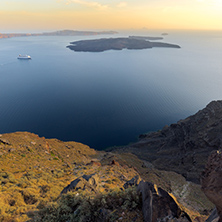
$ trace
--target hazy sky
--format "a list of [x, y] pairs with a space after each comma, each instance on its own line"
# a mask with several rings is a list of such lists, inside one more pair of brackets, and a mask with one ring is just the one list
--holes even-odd
[[120, 29], [139, 29], [143, 28], [154, 29], [222, 29], [222, 0], [130, 0], [126, 1], [112, 0], [0, 0], [0, 32], [17, 30], [46, 30], [69, 29], [89, 30], [90, 29], [100, 29], [104, 30], [111, 29], [115, 30]]

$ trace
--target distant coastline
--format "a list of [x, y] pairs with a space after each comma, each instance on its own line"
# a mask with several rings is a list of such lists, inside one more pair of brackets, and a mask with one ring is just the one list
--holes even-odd
[[61, 30], [59, 31], [52, 32], [34, 33], [10, 33], [6, 34], [0, 33], [0, 39], [7, 38], [19, 37], [36, 36], [82, 36], [99, 35], [112, 34], [116, 34], [119, 32], [113, 31], [103, 31], [99, 32], [91, 31], [86, 31], [68, 30]]
[[130, 39], [134, 39], [147, 40], [152, 40], [150, 41], [155, 40], [161, 40], [164, 38], [162, 37], [157, 37], [143, 36], [129, 36]]
[[74, 51], [83, 52], [101, 52], [109, 50], [113, 50], [132, 49], [146, 49], [155, 47], [174, 48], [181, 48], [179, 45], [166, 43], [162, 42], [153, 42], [146, 40], [149, 39], [155, 40], [162, 39], [161, 37], [150, 37], [134, 36], [130, 36], [127, 38], [106, 38], [90, 40], [84, 40], [72, 42], [69, 44], [72, 44], [66, 47]]

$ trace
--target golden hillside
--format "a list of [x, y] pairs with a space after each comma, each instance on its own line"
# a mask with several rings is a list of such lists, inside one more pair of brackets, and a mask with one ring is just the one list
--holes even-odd
[[[155, 184], [165, 190], [177, 200], [185, 211], [193, 218], [199, 217], [206, 218], [203, 214], [208, 214], [212, 206], [202, 193], [198, 185], [188, 182], [181, 176], [175, 173], [156, 170], [149, 162], [139, 160], [135, 155], [123, 153], [122, 154], [100, 151], [96, 151], [83, 144], [75, 142], [65, 142], [55, 139], [47, 139], [31, 133], [25, 132], [15, 132], [17, 133], [4, 134], [0, 135], [0, 210], [0, 221], [8, 222], [34, 221], [80, 221], [92, 216], [98, 219], [95, 215], [107, 214], [107, 221], [143, 221], [141, 206], [141, 200], [136, 192], [135, 188], [124, 189], [123, 187], [126, 182], [138, 175], [144, 180]], [[60, 194], [65, 187], [78, 178], [82, 178], [85, 175], [95, 175], [96, 186], [95, 190], [84, 189], [80, 190], [76, 189], [69, 193], [61, 195]], [[74, 213], [77, 214], [73, 220], [68, 216]], [[73, 209], [81, 204], [81, 210], [77, 211]], [[107, 205], [105, 213], [102, 207]]]

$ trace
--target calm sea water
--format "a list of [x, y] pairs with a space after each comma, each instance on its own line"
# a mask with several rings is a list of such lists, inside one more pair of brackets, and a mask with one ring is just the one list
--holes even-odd
[[[5, 133], [17, 131], [29, 131], [48, 138], [56, 138], [66, 141], [71, 140], [78, 141], [98, 149], [116, 145], [123, 145], [137, 140], [139, 134], [160, 129], [165, 125], [175, 122], [192, 114], [203, 108], [212, 100], [222, 99], [222, 32], [173, 32], [163, 38], [165, 42], [178, 44], [183, 48], [177, 49], [158, 48], [142, 50], [107, 51], [100, 53], [74, 52], [65, 47], [73, 40], [100, 38], [100, 36], [86, 37], [25, 37], [0, 40], [0, 133]], [[33, 57], [31, 61], [25, 61], [17, 60], [18, 54], [29, 54]], [[142, 34], [154, 36], [159, 36], [159, 33], [148, 33]], [[114, 37], [126, 35], [120, 33]]]

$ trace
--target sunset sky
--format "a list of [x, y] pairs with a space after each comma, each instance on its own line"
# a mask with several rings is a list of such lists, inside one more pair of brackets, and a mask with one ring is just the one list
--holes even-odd
[[130, 0], [126, 1], [112, 0], [0, 0], [0, 32], [14, 31], [55, 30], [62, 29], [91, 30], [98, 30], [139, 29], [143, 28], [154, 29], [218, 29], [222, 30], [222, 0]]

